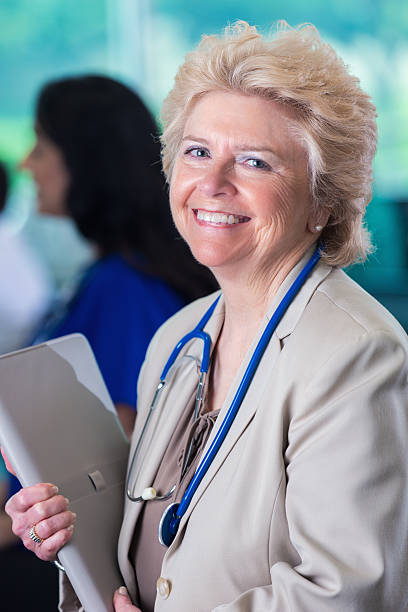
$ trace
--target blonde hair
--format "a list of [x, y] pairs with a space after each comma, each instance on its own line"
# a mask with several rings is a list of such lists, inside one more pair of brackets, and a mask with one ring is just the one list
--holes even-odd
[[280, 102], [295, 111], [296, 121], [295, 132], [307, 151], [310, 189], [315, 207], [330, 217], [322, 233], [324, 244], [324, 260], [331, 265], [346, 266], [358, 260], [363, 261], [372, 250], [370, 236], [363, 223], [365, 209], [371, 198], [372, 164], [377, 142], [376, 111], [371, 99], [361, 88], [358, 79], [352, 75], [330, 45], [322, 41], [316, 28], [308, 23], [293, 29], [285, 22], [279, 22], [273, 37], [267, 40], [245, 22], [239, 21], [225, 29], [224, 37], [204, 36], [196, 49], [188, 54], [183, 65], [179, 68], [173, 88], [163, 103], [162, 112], [163, 131], [162, 138], [162, 154], [164, 170], [169, 182], [176, 155], [180, 145], [187, 116], [198, 97], [215, 90], [239, 92]]

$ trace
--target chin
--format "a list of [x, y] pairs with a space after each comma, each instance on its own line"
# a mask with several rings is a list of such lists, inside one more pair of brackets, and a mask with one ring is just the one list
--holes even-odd
[[231, 252], [226, 252], [225, 248], [215, 248], [213, 244], [203, 243], [195, 247], [190, 247], [193, 255], [198, 262], [203, 265], [211, 269], [227, 265], [231, 258]]
[[48, 204], [39, 200], [38, 199], [37, 208], [37, 212], [38, 214], [43, 215], [54, 217], [62, 217], [66, 216], [66, 212], [59, 208], [59, 207]]
[[37, 197], [37, 213], [47, 215], [51, 214], [52, 207], [50, 207], [49, 203], [46, 202], [48, 201], [44, 201], [41, 197]]

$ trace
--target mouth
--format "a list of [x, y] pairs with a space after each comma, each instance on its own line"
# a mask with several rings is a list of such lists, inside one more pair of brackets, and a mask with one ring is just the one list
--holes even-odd
[[193, 212], [196, 218], [199, 222], [208, 223], [218, 226], [230, 226], [245, 223], [250, 221], [250, 217], [242, 215], [238, 215], [225, 211], [207, 211], [199, 209], [193, 209]]

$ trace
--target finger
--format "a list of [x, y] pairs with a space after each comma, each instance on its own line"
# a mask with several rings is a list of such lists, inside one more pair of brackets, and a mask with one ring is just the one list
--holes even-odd
[[1, 454], [2, 456], [7, 469], [7, 470], [15, 476], [16, 476], [16, 474], [3, 448], [4, 447], [0, 447]]
[[36, 525], [42, 521], [49, 519], [64, 512], [68, 509], [69, 500], [61, 495], [57, 495], [37, 503], [24, 512], [20, 512], [16, 511], [9, 513], [13, 520], [12, 525], [13, 534], [14, 533], [25, 541], [27, 535], [27, 531], [34, 525]]
[[141, 612], [141, 610], [132, 604], [128, 594], [127, 589], [123, 586], [116, 590], [114, 594], [113, 599], [114, 608], [115, 612]]
[[13, 517], [14, 513], [21, 513], [26, 511], [35, 504], [46, 500], [57, 495], [58, 489], [56, 486], [49, 483], [40, 483], [30, 487], [23, 488], [10, 498], [7, 503], [5, 509], [8, 514]]
[[69, 500], [61, 495], [57, 495], [35, 504], [23, 514], [24, 518], [30, 525], [39, 523], [47, 519], [51, 519], [56, 516], [67, 511], [69, 504]]
[[76, 514], [68, 510], [52, 516], [35, 524], [35, 531], [38, 536], [44, 540], [48, 539], [56, 533], [69, 527], [75, 523], [76, 518]]
[[57, 555], [61, 549], [71, 538], [73, 534], [74, 526], [70, 525], [68, 528], [60, 530], [45, 540], [40, 544], [36, 544], [31, 541], [34, 546], [30, 546], [30, 549], [41, 559], [45, 561], [54, 561], [57, 557]]
[[[45, 501], [39, 502], [24, 512], [17, 512], [11, 513], [12, 519], [12, 532], [20, 538], [28, 549], [33, 550], [32, 541], [29, 536], [29, 532], [32, 527], [37, 525], [43, 523], [39, 537], [47, 536], [48, 537], [57, 531], [62, 527], [68, 526], [66, 523], [68, 518], [68, 524], [73, 522], [74, 518], [72, 514], [64, 514], [68, 509], [69, 500], [61, 495], [57, 495]], [[44, 523], [42, 521], [50, 521]]]

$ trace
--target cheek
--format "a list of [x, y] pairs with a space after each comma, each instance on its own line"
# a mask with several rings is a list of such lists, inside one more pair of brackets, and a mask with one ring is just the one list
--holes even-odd
[[284, 236], [291, 232], [302, 233], [307, 221], [307, 214], [308, 206], [305, 200], [306, 194], [298, 186], [295, 181], [277, 180], [274, 184], [269, 186], [269, 189], [263, 191], [262, 196], [257, 200], [263, 202], [264, 206], [260, 215], [261, 223], [256, 227], [257, 241], [265, 251], [268, 251], [268, 246], [279, 236]]
[[189, 191], [188, 181], [186, 178], [185, 173], [181, 172], [179, 168], [176, 163], [173, 173], [170, 185], [169, 195], [171, 208], [173, 215], [177, 215], [180, 214], [187, 201], [190, 190]]
[[55, 194], [64, 190], [68, 180], [67, 173], [61, 165], [54, 162], [39, 164], [37, 169], [36, 176], [37, 180]]
[[177, 214], [178, 204], [178, 194], [176, 186], [172, 183], [170, 186], [169, 193], [169, 199], [171, 212], [173, 216], [173, 218], [175, 218]]
[[178, 177], [179, 175], [177, 162], [176, 162], [173, 169], [169, 186], [169, 198], [172, 211], [178, 200], [178, 190], [179, 192], [178, 183], [179, 185]]
[[286, 218], [290, 217], [293, 207], [293, 203], [296, 197], [292, 190], [290, 184], [277, 178], [270, 183], [270, 184], [257, 189], [252, 195], [252, 199], [262, 207], [259, 211], [259, 215], [262, 220], [268, 224], [274, 225], [284, 223]]
[[71, 179], [70, 181], [70, 176], [65, 169], [60, 169], [60, 173], [55, 175], [54, 192], [55, 198], [58, 203], [59, 207], [59, 211], [62, 215], [66, 212], [65, 207], [65, 203], [67, 196]]
[[39, 201], [40, 211], [58, 216], [66, 214], [66, 206], [65, 204], [70, 182], [70, 177], [67, 171], [59, 166], [54, 166], [54, 168], [47, 168], [47, 171], [42, 172], [41, 179], [37, 181], [41, 189]]
[[284, 225], [302, 217], [309, 206], [310, 198], [307, 190], [302, 183], [293, 178], [292, 180], [285, 180], [277, 181], [273, 188], [271, 200], [273, 203], [271, 210], [271, 216], [275, 216], [279, 223]]
[[184, 237], [182, 218], [182, 212], [183, 208], [182, 203], [182, 197], [179, 192], [177, 183], [172, 182], [170, 186], [169, 194], [170, 208], [173, 220], [179, 233]]
[[33, 179], [36, 183], [41, 184], [44, 182], [44, 176], [46, 180], [46, 177], [47, 173], [43, 166], [39, 163], [32, 162], [28, 167], [29, 170]]

